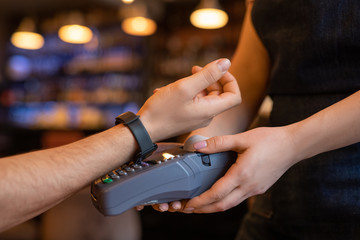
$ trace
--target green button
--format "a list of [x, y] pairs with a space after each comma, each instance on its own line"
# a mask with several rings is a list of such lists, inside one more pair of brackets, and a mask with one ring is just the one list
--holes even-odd
[[114, 181], [110, 178], [104, 178], [101, 180], [105, 183], [110, 183]]

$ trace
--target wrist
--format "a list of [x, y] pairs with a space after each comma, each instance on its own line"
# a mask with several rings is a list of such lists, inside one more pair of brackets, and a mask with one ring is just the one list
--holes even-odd
[[166, 133], [170, 132], [165, 128], [167, 127], [164, 121], [165, 117], [158, 117], [158, 115], [150, 114], [149, 111], [143, 111], [143, 109], [139, 109], [141, 110], [136, 114], [140, 117], [140, 119], [147, 131], [152, 141], [155, 143], [165, 139], [167, 137]]
[[157, 149], [157, 145], [153, 143], [153, 142], [139, 116], [131, 112], [126, 112], [116, 117], [115, 125], [119, 125], [117, 124], [122, 124], [129, 128], [139, 146], [139, 151], [136, 157], [135, 161], [138, 162], [142, 161], [144, 159], [149, 156]]
[[153, 121], [148, 118], [142, 114], [137, 113], [137, 114], [139, 117], [149, 136], [153, 142], [159, 142], [157, 141], [161, 140], [159, 136], [159, 132], [154, 130], [154, 119]]
[[291, 144], [291, 148], [293, 152], [295, 162], [298, 162], [316, 155], [316, 152], [313, 151], [317, 148], [314, 148], [315, 144], [316, 138], [313, 133], [309, 132], [303, 124], [303, 122], [302, 121], [286, 126], [288, 134], [289, 134], [289, 141]]

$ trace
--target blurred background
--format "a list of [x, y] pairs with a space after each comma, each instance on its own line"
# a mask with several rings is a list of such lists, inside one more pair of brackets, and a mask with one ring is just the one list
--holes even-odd
[[[0, 156], [6, 156], [34, 150], [53, 147], [72, 142], [113, 126], [115, 117], [123, 112], [130, 111], [136, 112], [156, 87], [160, 87], [190, 74], [192, 65], [202, 65], [221, 57], [231, 58], [237, 44], [245, 9], [244, 0], [56, 0], [0, 0]], [[186, 239], [233, 239], [246, 208], [244, 204], [224, 213], [205, 215], [192, 215], [159, 213], [148, 208], [140, 213], [130, 211], [129, 215], [112, 218], [103, 218], [92, 208], [88, 189], [84, 189], [81, 193], [63, 204], [32, 220], [0, 235], [0, 239]], [[203, 13], [204, 9], [213, 11]], [[84, 208], [84, 201], [89, 204]]]

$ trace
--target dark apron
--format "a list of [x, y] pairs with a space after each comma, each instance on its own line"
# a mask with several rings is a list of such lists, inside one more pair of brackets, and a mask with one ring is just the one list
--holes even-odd
[[[299, 121], [339, 101], [360, 89], [360, 1], [352, 0], [303, 0], [255, 0], [252, 16], [255, 28], [270, 54], [272, 65], [269, 93], [274, 102], [273, 109], [270, 120], [272, 126], [282, 126]], [[355, 144], [350, 146], [318, 155], [300, 162], [292, 167], [264, 194], [256, 197], [252, 210], [245, 217], [237, 239], [247, 240], [264, 239], [317, 239], [360, 239], [360, 144]]]

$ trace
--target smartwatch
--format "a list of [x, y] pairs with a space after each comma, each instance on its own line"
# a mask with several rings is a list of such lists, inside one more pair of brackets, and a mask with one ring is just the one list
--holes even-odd
[[147, 157], [151, 155], [157, 148], [157, 144], [154, 144], [151, 139], [147, 131], [137, 115], [131, 112], [126, 112], [122, 114], [121, 114], [115, 118], [115, 125], [122, 124], [123, 124], [128, 127], [134, 136], [139, 146], [140, 150], [140, 151], [136, 156], [136, 158], [135, 163], [138, 164]]

